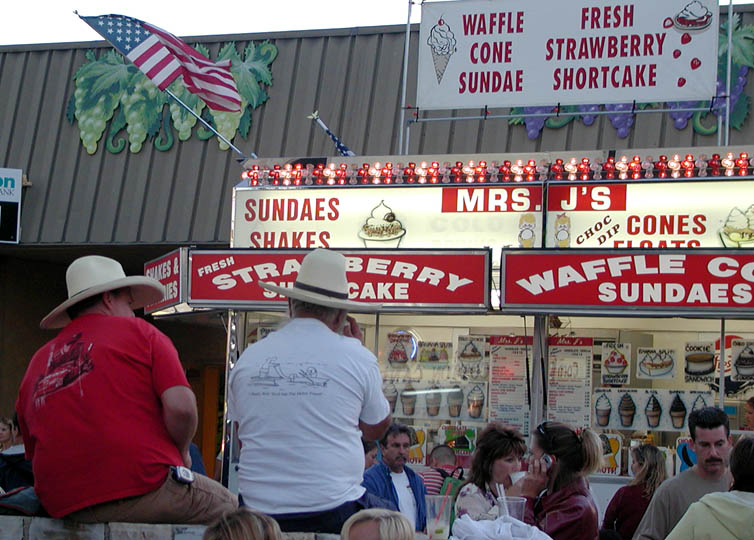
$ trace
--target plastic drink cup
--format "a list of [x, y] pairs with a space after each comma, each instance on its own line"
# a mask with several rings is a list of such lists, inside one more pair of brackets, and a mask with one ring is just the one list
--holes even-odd
[[[507, 496], [503, 499], [502, 497], [498, 499], [499, 504], [505, 504], [508, 515], [520, 521], [524, 521], [524, 515], [526, 502], [526, 498], [514, 496]], [[500, 515], [503, 515], [503, 511], [501, 508]]]
[[514, 472], [509, 474], [511, 481], [511, 483], [514, 484], [516, 483], [527, 474], [526, 471], [521, 471], [519, 472]]
[[426, 495], [427, 526], [427, 535], [430, 540], [448, 540], [450, 533], [450, 522], [451, 510], [453, 502], [451, 497], [447, 495]]

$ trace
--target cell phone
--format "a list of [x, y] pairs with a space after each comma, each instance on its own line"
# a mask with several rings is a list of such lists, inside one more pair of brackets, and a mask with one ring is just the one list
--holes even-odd
[[189, 484], [193, 483], [194, 479], [193, 472], [189, 469], [183, 466], [172, 466], [171, 470], [173, 478], [176, 482], [184, 484]]
[[548, 470], [551, 468], [553, 462], [552, 457], [548, 454], [543, 454], [542, 458], [541, 458], [545, 463], [545, 469]]

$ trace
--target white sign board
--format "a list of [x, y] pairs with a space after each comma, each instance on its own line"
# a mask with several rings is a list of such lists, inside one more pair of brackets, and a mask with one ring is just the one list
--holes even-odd
[[14, 169], [0, 168], [0, 243], [19, 243], [20, 235], [21, 202], [22, 184], [22, 171], [19, 169]]
[[335, 188], [259, 189], [235, 189], [233, 228], [233, 247], [274, 249], [291, 248], [469, 248], [473, 245], [493, 248], [493, 260], [498, 261], [502, 246], [538, 247], [542, 246], [542, 186], [537, 184], [515, 184], [466, 187], [450, 186]]
[[420, 29], [417, 101], [418, 108], [436, 109], [618, 103], [708, 100], [715, 96], [716, 88], [719, 4], [712, 0], [637, 0], [618, 4], [608, 0], [562, 0], [555, 2], [516, 0], [423, 3]]
[[669, 182], [600, 184], [591, 182], [587, 185], [553, 184], [548, 186], [546, 247], [609, 248], [669, 248], [708, 247], [749, 248], [754, 246], [754, 237], [749, 231], [754, 222], [754, 182], [747, 180], [721, 180], [688, 182], [680, 190], [678, 183]]

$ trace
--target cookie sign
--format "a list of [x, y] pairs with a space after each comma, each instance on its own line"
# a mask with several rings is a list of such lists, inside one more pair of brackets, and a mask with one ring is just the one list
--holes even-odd
[[713, 382], [715, 378], [715, 343], [710, 341], [685, 342], [684, 352], [685, 366], [684, 370], [685, 376], [685, 382], [699, 382], [706, 383]]

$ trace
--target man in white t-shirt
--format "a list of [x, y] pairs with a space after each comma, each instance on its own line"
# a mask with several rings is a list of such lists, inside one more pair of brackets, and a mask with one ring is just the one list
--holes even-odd
[[361, 342], [361, 330], [345, 310], [375, 310], [375, 305], [349, 301], [345, 257], [333, 251], [318, 249], [304, 257], [295, 283], [291, 289], [259, 281], [260, 286], [289, 298], [290, 321], [281, 328], [248, 347], [231, 371], [229, 378], [229, 416], [236, 424], [242, 445], [238, 473], [241, 504], [269, 514], [277, 520], [283, 531], [338, 533], [348, 517], [361, 509], [381, 505], [360, 485], [364, 468], [364, 454], [360, 437], [378, 440], [390, 424], [390, 407], [381, 390], [382, 380], [376, 358]]
[[415, 527], [415, 531], [423, 531], [426, 526], [426, 489], [421, 477], [406, 465], [411, 444], [410, 431], [406, 426], [398, 423], [392, 423], [380, 443], [382, 455], [382, 461], [374, 465], [364, 473], [364, 485], [368, 492], [378, 497], [389, 501], [396, 505]]

